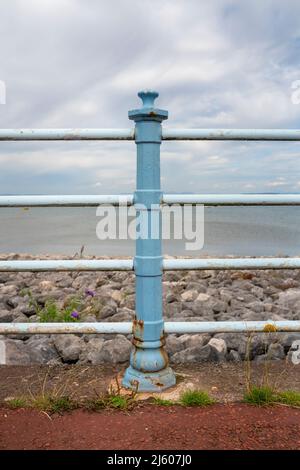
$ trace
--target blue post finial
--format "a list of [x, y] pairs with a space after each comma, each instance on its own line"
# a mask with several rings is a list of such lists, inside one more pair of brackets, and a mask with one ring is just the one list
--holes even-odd
[[138, 93], [138, 95], [142, 100], [143, 104], [143, 108], [150, 108], [154, 107], [154, 103], [155, 99], [159, 96], [159, 93], [155, 91], [149, 90], [143, 90]]

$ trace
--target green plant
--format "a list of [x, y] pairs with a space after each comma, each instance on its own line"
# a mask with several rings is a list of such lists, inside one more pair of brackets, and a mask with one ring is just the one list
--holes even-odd
[[163, 399], [158, 397], [154, 397], [153, 400], [153, 404], [161, 406], [167, 406], [165, 407], [176, 405], [177, 403], [172, 401], [172, 400]]
[[291, 406], [300, 407], [300, 393], [295, 391], [290, 390], [286, 390], [288, 391], [285, 391], [278, 393], [277, 397], [278, 403], [279, 403]]
[[274, 404], [276, 400], [276, 396], [274, 390], [270, 387], [266, 386], [262, 387], [256, 386], [252, 386], [250, 389], [245, 392], [244, 397], [244, 402], [250, 404], [261, 406]]
[[216, 402], [205, 392], [200, 390], [188, 390], [184, 392], [183, 392], [181, 396], [180, 397], [180, 404], [184, 406], [206, 406], [211, 405]]
[[24, 289], [20, 292], [23, 296], [27, 295], [29, 299], [29, 306], [33, 308], [40, 322], [75, 322], [80, 321], [81, 318], [88, 314], [93, 314], [98, 315], [102, 307], [101, 299], [96, 298], [95, 292], [89, 289], [86, 289], [84, 294], [73, 296], [66, 298], [62, 305], [51, 298], [48, 298], [45, 302], [43, 306], [38, 302], [29, 289]]
[[12, 398], [7, 400], [6, 403], [9, 408], [14, 409], [23, 408], [28, 406], [28, 401], [25, 399], [27, 398], [19, 397], [15, 397], [17, 398]]
[[39, 395], [30, 397], [31, 398], [19, 397], [13, 398], [6, 401], [7, 406], [12, 409], [25, 408], [25, 407], [38, 409], [38, 410], [50, 413], [59, 413], [74, 410], [72, 409], [78, 408], [79, 404], [69, 397], [67, 396], [54, 396], [49, 394]]
[[114, 409], [125, 410], [132, 409], [134, 405], [133, 400], [131, 396], [123, 396], [110, 393], [106, 395], [98, 396], [94, 399], [90, 399], [85, 402], [85, 407], [92, 411], [97, 411], [105, 409]]
[[244, 402], [250, 404], [258, 406], [265, 406], [270, 405], [281, 404], [289, 406], [300, 406], [300, 393], [295, 391], [290, 390], [278, 392], [274, 388], [265, 386], [265, 387], [252, 386], [251, 389], [244, 394]]
[[71, 398], [67, 396], [59, 396], [57, 397], [49, 395], [40, 395], [30, 400], [29, 404], [31, 407], [39, 409], [40, 411], [44, 411], [50, 413], [59, 413], [73, 410], [79, 407], [79, 405], [76, 401]]
[[121, 395], [121, 388], [117, 377], [116, 380], [116, 387], [110, 386], [109, 392], [107, 394], [103, 394], [99, 395], [95, 390], [96, 395], [96, 399], [91, 399], [86, 402], [86, 407], [91, 410], [96, 411], [103, 409], [115, 409], [126, 410], [131, 409], [137, 404], [135, 399], [137, 392], [137, 388], [129, 393], [128, 395]]

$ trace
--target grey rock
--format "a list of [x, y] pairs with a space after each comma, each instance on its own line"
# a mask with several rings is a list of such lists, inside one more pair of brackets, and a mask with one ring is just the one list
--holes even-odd
[[174, 313], [174, 314], [172, 318], [176, 318], [177, 321], [179, 321], [179, 318], [183, 319], [187, 318], [194, 317], [194, 315], [193, 311], [189, 310], [184, 310]]
[[185, 349], [175, 354], [171, 358], [172, 362], [179, 364], [180, 363], [208, 362], [210, 361], [214, 362], [218, 362], [223, 361], [225, 357], [221, 351], [215, 347], [217, 345], [210, 345], [209, 343], [204, 346], [196, 346]]
[[30, 353], [28, 348], [24, 342], [20, 340], [15, 340], [7, 339], [5, 340], [1, 340], [1, 344], [0, 347], [2, 352], [1, 357], [1, 363], [8, 365], [30, 365], [31, 361]]
[[126, 338], [122, 335], [117, 335], [115, 339], [106, 341], [103, 346], [100, 353], [99, 360], [101, 357], [101, 362], [110, 363], [123, 363], [129, 360], [130, 354], [132, 347], [132, 343]]
[[222, 339], [226, 342], [228, 350], [236, 350], [236, 352], [239, 348], [243, 348], [247, 340], [245, 335], [236, 333], [219, 333], [214, 335], [214, 338]]
[[9, 284], [11, 285], [0, 285], [0, 294], [1, 296], [6, 295], [14, 296], [17, 295], [17, 286], [15, 285]]
[[84, 315], [81, 321], [85, 323], [92, 322], [90, 323], [97, 322], [97, 320], [96, 316], [92, 314], [89, 314], [85, 316]]
[[4, 323], [13, 321], [14, 317], [14, 315], [13, 311], [3, 310], [1, 310], [0, 313], [0, 323]]
[[247, 308], [254, 312], [260, 313], [264, 311], [264, 305], [263, 303], [258, 301], [254, 301], [247, 304]]
[[135, 295], [129, 295], [127, 296], [121, 300], [120, 305], [120, 306], [129, 308], [130, 309], [134, 310], [135, 308]]
[[270, 361], [278, 361], [282, 359], [276, 357], [272, 358], [270, 358], [269, 354], [261, 354], [263, 355], [259, 355], [254, 358], [254, 362], [259, 363], [264, 363]]
[[14, 309], [16, 308], [23, 299], [17, 296], [13, 296], [15, 297], [9, 297], [6, 301], [6, 305], [11, 308]]
[[207, 285], [206, 281], [202, 280], [200, 282], [200, 280], [196, 282], [189, 282], [186, 287], [186, 290], [195, 290], [199, 293], [205, 293], [207, 289]]
[[34, 316], [36, 313], [35, 309], [33, 307], [29, 306], [22, 306], [20, 309], [21, 312], [29, 318], [30, 317]]
[[134, 312], [131, 310], [124, 308], [123, 309], [111, 317], [110, 316], [107, 320], [110, 322], [125, 322], [132, 321], [134, 317]]
[[294, 333], [290, 332], [292, 333], [287, 333], [281, 336], [280, 341], [281, 344], [283, 345], [285, 352], [288, 352], [291, 347], [295, 341], [299, 341], [300, 343], [300, 333]]
[[61, 362], [59, 355], [55, 347], [51, 338], [44, 337], [40, 337], [32, 336], [26, 343], [26, 344], [30, 358], [31, 363], [35, 364], [42, 364], [57, 363]]
[[211, 295], [207, 293], [199, 293], [199, 295], [198, 295], [196, 300], [199, 302], [206, 302], [210, 300], [211, 300]]
[[277, 343], [271, 343], [269, 346], [267, 354], [270, 360], [283, 359], [284, 359], [285, 355], [284, 348], [281, 344]]
[[225, 312], [227, 310], [227, 306], [228, 306], [226, 302], [220, 300], [216, 300], [211, 302], [210, 306], [213, 311], [213, 312], [217, 313], [221, 312]]
[[268, 349], [269, 344], [270, 344], [274, 341], [274, 337], [272, 333], [266, 334], [261, 334], [249, 336], [246, 340], [239, 345], [238, 352], [244, 360], [248, 358], [252, 360], [256, 356], [266, 354]]
[[166, 299], [166, 303], [172, 303], [177, 301], [178, 300], [176, 295], [174, 293], [170, 292], [166, 295], [165, 301]]
[[0, 276], [0, 284], [4, 284], [5, 282], [9, 281], [11, 274], [9, 273], [1, 273]]
[[288, 308], [292, 308], [295, 303], [299, 301], [300, 301], [300, 289], [294, 288], [290, 288], [292, 289], [288, 289], [285, 291], [280, 293], [278, 299], [278, 303]]
[[184, 349], [186, 347], [185, 346], [181, 340], [181, 338], [176, 336], [172, 334], [168, 334], [166, 338], [166, 350], [168, 353], [168, 354], [172, 355]]
[[116, 314], [117, 312], [117, 307], [115, 306], [108, 305], [104, 305], [98, 313], [97, 315], [97, 319], [99, 320], [107, 318], [112, 316]]
[[227, 355], [227, 360], [233, 362], [239, 362], [241, 361], [241, 357], [237, 351], [232, 349]]
[[164, 312], [166, 317], [174, 317], [174, 316], [182, 311], [182, 306], [181, 302], [174, 302], [165, 305]]
[[[186, 290], [188, 291], [184, 291], [181, 295], [182, 300], [187, 302], [191, 302], [195, 300], [198, 296], [198, 294], [197, 290]], [[206, 295], [204, 294], [203, 294], [201, 295]]]
[[209, 304], [205, 304], [204, 302], [200, 302], [197, 300], [193, 303], [192, 308], [192, 310], [196, 316], [213, 315], [213, 311]]
[[212, 338], [208, 343], [212, 350], [212, 356], [216, 357], [218, 361], [224, 361], [227, 351], [227, 347], [226, 342], [222, 338]]
[[231, 292], [228, 290], [224, 289], [220, 289], [219, 296], [220, 294], [220, 299], [228, 304], [230, 304], [230, 303], [232, 299], [232, 292]]
[[195, 347], [201, 347], [208, 343], [210, 339], [210, 335], [206, 334], [184, 334], [186, 335], [182, 335], [179, 337], [179, 341], [183, 344], [184, 349]]
[[181, 278], [181, 274], [174, 271], [164, 272], [164, 279], [165, 281], [174, 282], [179, 281]]
[[261, 287], [255, 286], [251, 288], [251, 293], [253, 293], [258, 299], [262, 300], [264, 297], [264, 291]]
[[84, 346], [84, 341], [76, 335], [70, 334], [64, 335], [56, 335], [54, 340], [54, 344], [57, 351], [61, 357], [64, 362], [69, 363], [73, 363], [78, 361], [81, 352]]
[[90, 363], [94, 365], [103, 362], [103, 358], [101, 354], [102, 349], [105, 342], [104, 338], [94, 337], [90, 339], [89, 340], [85, 347], [82, 351], [80, 355], [79, 362], [82, 363]]

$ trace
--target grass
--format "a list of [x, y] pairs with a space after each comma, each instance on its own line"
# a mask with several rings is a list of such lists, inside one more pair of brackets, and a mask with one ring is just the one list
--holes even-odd
[[176, 402], [174, 402], [171, 400], [163, 399], [158, 397], [154, 397], [152, 403], [153, 404], [160, 406], [167, 406], [165, 407], [176, 405]]
[[274, 391], [271, 387], [265, 386], [260, 387], [258, 386], [251, 386], [244, 395], [244, 402], [250, 404], [260, 406], [264, 406], [274, 404], [275, 400], [275, 395]]
[[278, 404], [286, 405], [289, 406], [300, 407], [300, 393], [295, 391], [289, 390], [280, 392], [276, 392], [273, 388], [265, 386], [264, 387], [252, 386], [244, 395], [244, 402], [250, 404], [258, 406], [268, 406]]
[[26, 398], [19, 397], [17, 398], [12, 398], [6, 401], [7, 406], [12, 409], [24, 408], [28, 406], [28, 402], [27, 402]]
[[215, 403], [215, 402], [206, 392], [199, 390], [190, 390], [183, 392], [183, 393], [180, 397], [179, 403], [184, 406], [189, 406], [187, 407], [194, 406], [203, 407], [211, 405]]
[[278, 394], [278, 399], [279, 399], [278, 403], [284, 404], [289, 406], [300, 407], [300, 393], [295, 391], [289, 390], [285, 391]]
[[74, 400], [67, 396], [56, 397], [49, 395], [45, 395], [43, 396], [38, 396], [33, 399], [31, 399], [30, 404], [31, 407], [51, 414], [54, 413], [60, 413], [64, 412], [71, 411], [79, 407], [79, 404]]
[[79, 407], [79, 404], [73, 400], [69, 396], [56, 397], [49, 395], [41, 395], [33, 398], [28, 398], [22, 397], [12, 398], [6, 402], [7, 406], [12, 409], [25, 408], [32, 408], [52, 414], [53, 413], [60, 413], [73, 410]]
[[125, 410], [132, 409], [134, 405], [133, 400], [129, 397], [117, 395], [112, 395], [108, 394], [98, 398], [88, 400], [84, 405], [88, 410], [93, 411], [98, 411], [106, 409], [112, 409]]
[[135, 399], [137, 393], [137, 389], [132, 391], [129, 395], [121, 395], [121, 387], [119, 383], [117, 376], [116, 378], [116, 389], [111, 385], [109, 392], [106, 394], [99, 395], [96, 391], [96, 398], [87, 400], [85, 404], [86, 408], [92, 411], [97, 411], [105, 409], [109, 409], [128, 410], [132, 409], [138, 403]]

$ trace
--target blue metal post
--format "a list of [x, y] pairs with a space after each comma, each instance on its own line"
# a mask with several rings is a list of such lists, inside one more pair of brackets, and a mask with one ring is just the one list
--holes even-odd
[[137, 147], [137, 187], [134, 199], [137, 215], [138, 232], [142, 235], [136, 239], [136, 255], [134, 261], [136, 280], [136, 315], [133, 331], [133, 349], [130, 360], [130, 364], [125, 373], [123, 380], [123, 386], [133, 389], [137, 387], [139, 391], [146, 391], [159, 392], [175, 384], [175, 374], [168, 365], [168, 357], [164, 347], [165, 343], [164, 326], [162, 310], [162, 271], [161, 224], [161, 215], [160, 206], [162, 195], [160, 183], [160, 150], [162, 130], [161, 122], [168, 117], [168, 112], [154, 108], [154, 101], [159, 93], [151, 91], [137, 93], [143, 102], [143, 107], [129, 112], [129, 119], [134, 120], [136, 124], [135, 131], [135, 139]]

